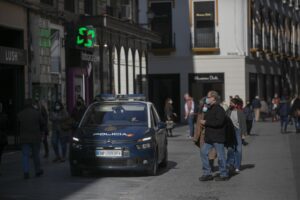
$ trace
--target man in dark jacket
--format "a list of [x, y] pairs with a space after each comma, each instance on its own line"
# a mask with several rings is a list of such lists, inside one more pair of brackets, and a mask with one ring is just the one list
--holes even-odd
[[212, 170], [209, 164], [208, 154], [213, 147], [217, 150], [217, 154], [219, 166], [220, 176], [215, 178], [216, 181], [223, 181], [228, 180], [228, 171], [226, 167], [226, 162], [224, 145], [225, 141], [225, 120], [226, 114], [223, 108], [219, 104], [220, 101], [218, 93], [215, 91], [209, 91], [206, 100], [206, 104], [209, 104], [210, 106], [203, 120], [199, 121], [205, 128], [205, 142], [203, 146], [202, 144], [201, 151], [201, 157], [203, 168], [203, 176], [198, 179], [201, 181], [206, 181], [213, 180]]
[[44, 127], [44, 121], [42, 116], [40, 112], [33, 107], [33, 103], [31, 99], [27, 99], [25, 102], [25, 108], [18, 113], [19, 126], [20, 136], [20, 142], [22, 145], [22, 162], [24, 175], [24, 179], [29, 179], [29, 163], [31, 152], [32, 152], [33, 159], [35, 170], [35, 175], [38, 177], [43, 174], [43, 170], [41, 169], [40, 158], [40, 146], [42, 139], [42, 132], [41, 127]]

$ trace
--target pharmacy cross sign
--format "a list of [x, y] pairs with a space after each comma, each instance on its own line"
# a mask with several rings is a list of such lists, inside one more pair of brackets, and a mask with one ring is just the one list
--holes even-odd
[[87, 47], [89, 48], [94, 46], [95, 36], [96, 38], [96, 33], [94, 28], [90, 26], [85, 26], [87, 27], [79, 27], [78, 29], [76, 43], [78, 46], [82, 46]]

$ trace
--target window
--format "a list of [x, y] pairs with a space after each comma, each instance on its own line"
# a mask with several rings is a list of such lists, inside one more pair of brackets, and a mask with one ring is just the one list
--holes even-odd
[[93, 0], [84, 0], [84, 8], [85, 14], [93, 15]]
[[162, 41], [161, 39], [161, 44], [152, 44], [153, 49], [154, 48], [171, 48], [173, 47], [173, 43], [172, 18], [172, 3], [170, 2], [164, 2], [160, 3], [152, 3], [150, 8], [154, 15], [154, 17], [152, 21], [151, 22], [151, 30], [155, 32], [160, 34]]
[[40, 0], [40, 2], [45, 4], [52, 5], [53, 5], [53, 0]]
[[207, 1], [203, 2], [194, 2], [194, 47], [201, 48], [213, 48], [217, 46], [216, 44], [215, 27], [215, 2], [213, 1]]
[[72, 0], [65, 0], [64, 2], [64, 6], [65, 10], [72, 12], [75, 12], [75, 3], [74, 2], [76, 1]]
[[53, 29], [51, 29], [50, 44], [51, 42], [50, 50], [51, 68], [51, 72], [59, 73], [61, 71], [61, 67], [60, 63], [61, 59], [61, 54], [60, 41], [59, 30]]

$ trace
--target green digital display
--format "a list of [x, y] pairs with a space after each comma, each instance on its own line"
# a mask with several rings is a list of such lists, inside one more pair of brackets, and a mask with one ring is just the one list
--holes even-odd
[[96, 32], [94, 28], [92, 27], [79, 27], [78, 29], [76, 43], [79, 46], [81, 46], [89, 48], [93, 47], [94, 45], [96, 34]]

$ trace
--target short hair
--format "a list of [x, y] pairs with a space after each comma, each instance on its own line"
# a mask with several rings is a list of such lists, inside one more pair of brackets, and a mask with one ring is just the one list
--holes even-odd
[[220, 102], [220, 97], [218, 93], [219, 92], [217, 92], [213, 90], [209, 91], [209, 94], [213, 97], [215, 98], [216, 102]]

